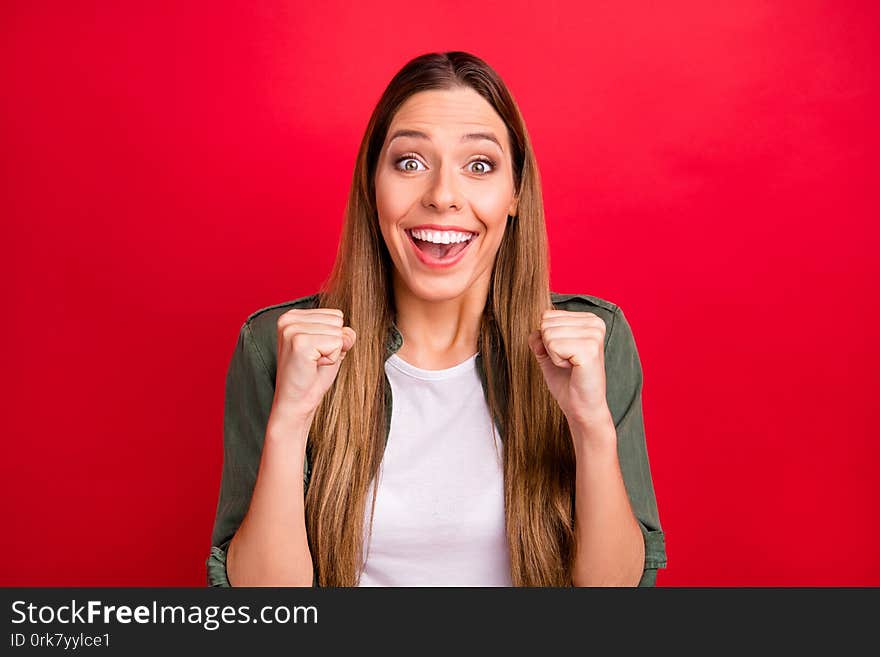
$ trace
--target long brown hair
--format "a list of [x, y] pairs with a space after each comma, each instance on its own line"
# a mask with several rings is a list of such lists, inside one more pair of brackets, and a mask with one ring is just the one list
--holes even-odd
[[538, 365], [527, 344], [527, 335], [539, 326], [543, 311], [550, 307], [548, 248], [539, 174], [529, 137], [517, 104], [498, 74], [480, 58], [465, 52], [428, 53], [410, 60], [391, 80], [374, 109], [359, 149], [334, 268], [319, 292], [318, 306], [338, 308], [359, 337], [315, 414], [307, 446], [312, 468], [305, 504], [308, 539], [320, 586], [356, 586], [363, 561], [364, 511], [371, 481], [375, 481], [384, 452], [386, 429], [384, 368], [386, 339], [396, 313], [391, 285], [392, 261], [379, 229], [374, 184], [376, 167], [389, 125], [398, 109], [412, 95], [420, 91], [471, 87], [487, 100], [506, 124], [512, 149], [515, 188], [518, 196], [516, 217], [510, 218], [497, 255], [478, 337], [486, 376], [489, 411], [501, 430], [506, 524], [513, 584], [517, 586], [570, 586], [574, 544], [573, 520], [574, 456], [570, 432], [562, 411], [549, 392]]

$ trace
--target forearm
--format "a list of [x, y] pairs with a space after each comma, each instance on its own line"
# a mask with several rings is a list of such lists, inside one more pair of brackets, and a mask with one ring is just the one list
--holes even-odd
[[305, 523], [303, 474], [306, 442], [311, 421], [292, 422], [279, 420], [276, 414], [269, 418], [259, 469], [249, 509], [230, 544], [227, 557], [227, 575], [231, 586], [311, 586], [313, 582], [313, 565], [308, 543]]
[[575, 586], [636, 586], [640, 580], [644, 566], [644, 541], [640, 527], [632, 512], [620, 468], [617, 452], [617, 436], [610, 415], [607, 421], [589, 428], [570, 424], [575, 446], [576, 462], [575, 519], [576, 548], [572, 579]]

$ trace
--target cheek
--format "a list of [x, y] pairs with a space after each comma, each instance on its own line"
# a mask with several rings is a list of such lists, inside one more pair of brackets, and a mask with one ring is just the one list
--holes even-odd
[[390, 191], [388, 188], [387, 178], [381, 174], [377, 174], [374, 183], [377, 209], [380, 219], [385, 215], [388, 201], [391, 197]]
[[390, 176], [377, 175], [375, 184], [377, 209], [381, 223], [388, 223], [397, 221], [405, 215], [411, 204], [412, 187], [401, 183]]
[[502, 221], [487, 237], [487, 240], [485, 246], [486, 257], [492, 258], [493, 260], [499, 249], [504, 237], [504, 230], [505, 226]]
[[507, 218], [512, 193], [504, 189], [484, 189], [480, 194], [472, 197], [471, 204], [477, 217], [491, 229], [504, 226]]

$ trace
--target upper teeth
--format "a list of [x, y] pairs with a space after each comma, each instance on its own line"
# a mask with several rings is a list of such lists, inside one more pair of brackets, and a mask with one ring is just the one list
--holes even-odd
[[468, 233], [456, 231], [438, 231], [432, 230], [412, 229], [411, 234], [417, 239], [434, 243], [443, 244], [457, 243], [467, 241], [473, 237], [473, 233]]

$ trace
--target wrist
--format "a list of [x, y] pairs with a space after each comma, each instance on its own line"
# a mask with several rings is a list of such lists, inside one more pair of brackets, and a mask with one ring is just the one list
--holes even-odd
[[288, 408], [272, 406], [266, 430], [267, 439], [288, 441], [293, 440], [306, 443], [314, 415], [314, 411], [310, 413], [302, 413]]
[[614, 429], [614, 421], [610, 410], [607, 404], [600, 408], [586, 412], [575, 414], [566, 414], [567, 421], [573, 432], [585, 433], [606, 432], [609, 428]]
[[604, 410], [587, 416], [567, 417], [576, 452], [587, 448], [591, 450], [612, 448], [616, 449], [617, 436], [613, 418], [608, 408]]

